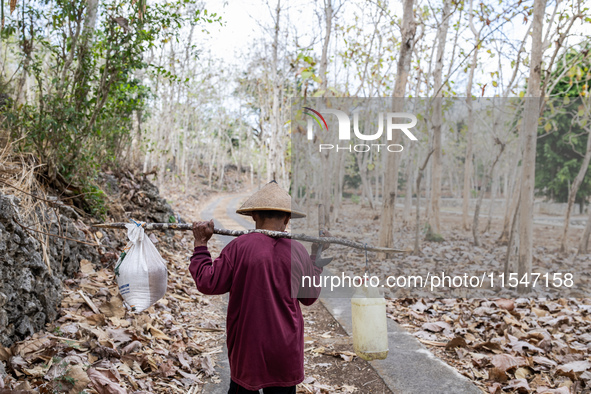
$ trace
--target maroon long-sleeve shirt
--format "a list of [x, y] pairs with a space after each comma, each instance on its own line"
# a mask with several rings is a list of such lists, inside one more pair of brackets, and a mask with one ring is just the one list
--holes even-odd
[[189, 269], [199, 291], [205, 294], [217, 294], [230, 293], [227, 314], [227, 342], [232, 381], [249, 390], [258, 390], [265, 387], [279, 386], [286, 387], [298, 384], [304, 380], [304, 324], [299, 302], [310, 306], [319, 297], [320, 287], [302, 286], [302, 276], [317, 277], [323, 269], [315, 267], [305, 248], [299, 242], [288, 239], [272, 238], [259, 233], [251, 233], [237, 238], [228, 244], [213, 263], [207, 246], [195, 247]]

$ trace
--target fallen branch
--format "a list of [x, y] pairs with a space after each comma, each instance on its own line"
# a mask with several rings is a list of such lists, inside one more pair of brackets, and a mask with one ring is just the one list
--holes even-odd
[[[219, 235], [234, 236], [239, 236], [252, 233], [260, 233], [275, 238], [284, 238], [293, 239], [305, 242], [309, 242], [323, 244], [338, 244], [358, 249], [377, 252], [383, 252], [406, 253], [411, 251], [382, 247], [371, 246], [363, 243], [335, 237], [321, 237], [309, 236], [305, 234], [295, 234], [284, 232], [257, 229], [245, 230], [234, 230], [214, 228], [214, 233]], [[176, 230], [187, 231], [192, 230], [192, 224], [188, 223], [145, 223], [143, 226], [145, 230]], [[126, 229], [126, 223], [108, 223], [106, 224], [95, 224], [91, 227], [100, 228], [113, 228]]]

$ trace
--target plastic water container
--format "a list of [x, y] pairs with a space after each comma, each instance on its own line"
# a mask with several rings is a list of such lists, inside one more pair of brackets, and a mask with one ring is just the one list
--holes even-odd
[[361, 358], [368, 361], [379, 359], [386, 359], [388, 352], [388, 337], [386, 307], [386, 301], [377, 288], [365, 286], [361, 286], [356, 292], [351, 300], [352, 310], [353, 342], [355, 353]]

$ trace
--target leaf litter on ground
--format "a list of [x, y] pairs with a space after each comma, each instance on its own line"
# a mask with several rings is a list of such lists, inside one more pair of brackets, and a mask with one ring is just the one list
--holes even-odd
[[[561, 298], [558, 292], [554, 298], [433, 298], [412, 296], [404, 291], [391, 291], [387, 298], [387, 315], [411, 333], [432, 352], [471, 380], [486, 393], [579, 393], [591, 390], [591, 298]], [[482, 234], [481, 247], [474, 247], [471, 236], [461, 228], [461, 214], [442, 214], [442, 222], [446, 230], [446, 240], [442, 242], [429, 242], [422, 240], [421, 255], [400, 255], [389, 261], [379, 260], [376, 254], [370, 253], [370, 272], [381, 277], [419, 272], [424, 262], [440, 261], [442, 270], [454, 270], [459, 273], [469, 272], [474, 263], [504, 261], [506, 248], [496, 242], [500, 234], [494, 231]], [[534, 258], [559, 272], [566, 260], [575, 265], [581, 261], [588, 261], [591, 256], [560, 255], [554, 233], [562, 228], [535, 225]], [[331, 232], [350, 236], [356, 234], [359, 242], [367, 242], [377, 238], [378, 225], [362, 211], [368, 206], [348, 204], [332, 227]], [[330, 249], [335, 259], [331, 265], [335, 271], [355, 275], [363, 274], [365, 265], [363, 254], [337, 246]], [[407, 228], [400, 226], [395, 235], [396, 247], [404, 248], [414, 244], [414, 224]], [[575, 239], [570, 239], [571, 244], [575, 244]]]

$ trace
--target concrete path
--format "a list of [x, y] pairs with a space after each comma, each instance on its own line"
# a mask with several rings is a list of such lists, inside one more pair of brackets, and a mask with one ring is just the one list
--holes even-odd
[[[388, 319], [389, 343], [389, 351], [388, 358], [384, 360], [377, 360], [369, 362], [393, 393], [415, 394], [431, 394], [454, 393], [478, 394], [483, 393], [473, 383], [450, 366], [436, 357], [413, 336], [403, 329], [391, 319]], [[202, 213], [202, 219], [207, 220], [215, 217], [214, 222], [216, 226], [235, 229], [254, 228], [254, 223], [250, 220], [235, 213], [236, 205], [246, 196], [240, 196], [220, 198], [209, 205]], [[351, 289], [341, 289], [342, 294], [332, 294], [330, 298], [324, 296], [320, 300], [332, 315], [348, 334], [352, 336], [352, 324], [350, 298]], [[216, 363], [216, 369], [221, 380], [219, 383], [208, 383], [204, 386], [203, 393], [212, 394], [227, 394], [230, 382], [230, 372], [226, 344], [223, 345], [223, 353], [219, 354]], [[225, 245], [231, 241], [233, 237], [215, 235]], [[325, 269], [324, 275], [330, 275], [330, 271]]]
[[[473, 384], [473, 383], [450, 366], [436, 357], [413, 336], [398, 325], [392, 319], [388, 319], [389, 349], [388, 357], [384, 360], [376, 360], [369, 362], [393, 393], [432, 394], [455, 393], [479, 394], [483, 392]], [[352, 336], [352, 320], [350, 299], [338, 298], [324, 298], [320, 300], [348, 334]]]

